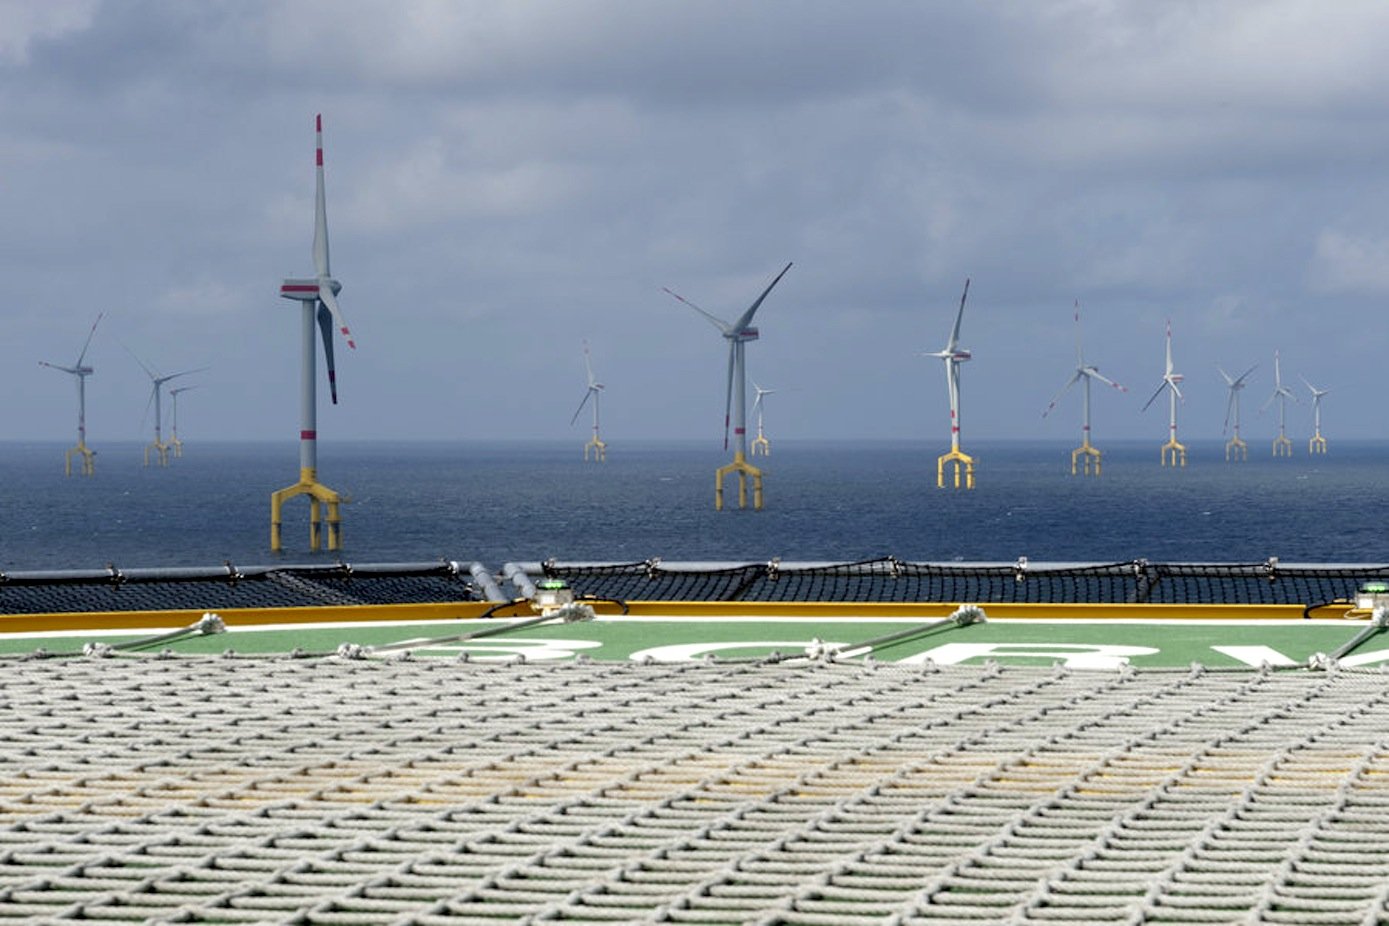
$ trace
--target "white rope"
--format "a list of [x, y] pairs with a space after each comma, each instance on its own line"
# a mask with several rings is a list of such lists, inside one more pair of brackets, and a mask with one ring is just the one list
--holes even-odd
[[298, 921], [316, 923], [622, 922], [857, 923], [1129, 923], [1162, 916], [1177, 922], [1366, 923], [1389, 913], [1389, 734], [1383, 733], [1389, 680], [1378, 673], [1079, 673], [1032, 669], [817, 664], [793, 670], [745, 665], [527, 665], [180, 657], [164, 660], [3, 661], [0, 700], [0, 919]]

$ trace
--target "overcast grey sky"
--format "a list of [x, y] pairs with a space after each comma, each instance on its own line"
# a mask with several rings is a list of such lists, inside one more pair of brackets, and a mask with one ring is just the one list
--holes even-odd
[[1131, 391], [1095, 393], [1095, 440], [1166, 437], [1163, 403], [1139, 413], [1163, 374], [1163, 328], [1171, 318], [1177, 370], [1185, 375], [1182, 436], [1219, 437], [1227, 403], [1217, 364], [1234, 373], [1259, 363], [1244, 397], [1244, 433], [1256, 449], [1272, 437], [1273, 351], [1303, 402], [1289, 408], [1289, 431], [1303, 451], [1311, 414], [1301, 376], [1326, 389], [1323, 432], [1331, 439], [1389, 437], [1383, 368], [1389, 341], [1389, 5], [1377, 0], [1232, 0], [1228, 2], [591, 2], [0, 0], [0, 365], [7, 439], [69, 439], [75, 425], [75, 386], [37, 360], [72, 363], [97, 312], [107, 313], [89, 352], [89, 441], [139, 439], [149, 382], [121, 343], [163, 372], [208, 365], [179, 406], [184, 440], [297, 437], [298, 318], [279, 281], [312, 273], [313, 114], [323, 112], [333, 269], [359, 349], [338, 348], [341, 405], [320, 407], [320, 440], [493, 437], [587, 439], [569, 420], [585, 389], [581, 341], [590, 340], [611, 454], [636, 439], [722, 439], [724, 342], [706, 321], [662, 292], [666, 285], [719, 316], [735, 318], [788, 260], [796, 264], [757, 314], [763, 338], [747, 349], [750, 376], [771, 389], [767, 429], [775, 438], [907, 438], [933, 455], [949, 444], [943, 364], [920, 353], [943, 347], [966, 276], [973, 280], [961, 341], [976, 357], [963, 370], [963, 438], [1077, 438], [1079, 390], [1047, 419], [1040, 413], [1074, 368], [1073, 302], [1081, 302], [1087, 359]]

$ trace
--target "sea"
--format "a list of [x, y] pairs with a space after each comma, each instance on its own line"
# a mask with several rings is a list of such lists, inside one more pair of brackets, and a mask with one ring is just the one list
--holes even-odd
[[1128, 562], [1176, 562], [1389, 563], [1389, 443], [1337, 441], [1326, 456], [1311, 457], [1297, 444], [1294, 457], [1273, 459], [1269, 445], [1251, 442], [1248, 462], [1226, 463], [1222, 441], [1189, 442], [1187, 467], [1162, 467], [1156, 441], [1106, 445], [1102, 477], [1072, 476], [1069, 442], [982, 442], [967, 448], [976, 459], [976, 489], [968, 491], [936, 487], [937, 446], [916, 442], [775, 442], [771, 456], [755, 458], [765, 473], [765, 507], [738, 511], [732, 483], [724, 511], [714, 510], [714, 470], [730, 458], [715, 442], [610, 442], [606, 463], [584, 462], [581, 442], [326, 442], [319, 447], [319, 479], [345, 496], [341, 551], [309, 551], [308, 504], [302, 498], [285, 506], [283, 551], [269, 550], [269, 493], [298, 479], [297, 443], [185, 442], [183, 455], [164, 467], [145, 467], [139, 443], [99, 446], [94, 478], [64, 476], [62, 443], [0, 442], [0, 572], [329, 563], [481, 562], [493, 570], [508, 562], [613, 562], [853, 562], [890, 556], [912, 562]]

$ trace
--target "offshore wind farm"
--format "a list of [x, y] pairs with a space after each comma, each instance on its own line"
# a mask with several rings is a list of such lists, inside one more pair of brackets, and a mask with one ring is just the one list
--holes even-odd
[[1382, 376], [1389, 277], [1389, 7], [1371, 2], [965, 4], [433, 2], [13, 0], [1, 18], [0, 373], [7, 405], [0, 455], [0, 917], [47, 922], [709, 922], [787, 926], [853, 923], [1337, 924], [1389, 923], [1388, 563], [1389, 431]]

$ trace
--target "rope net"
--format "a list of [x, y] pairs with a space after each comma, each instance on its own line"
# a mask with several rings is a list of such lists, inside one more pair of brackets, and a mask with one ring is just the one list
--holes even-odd
[[188, 923], [439, 924], [667, 922], [696, 924], [1217, 923], [1362, 924], [1389, 919], [1389, 676], [1346, 670], [1321, 673], [1120, 671], [818, 663], [802, 668], [732, 664], [513, 664], [176, 657], [163, 659], [2, 660], [0, 702], [0, 920]]
[[1389, 566], [1372, 564], [1284, 566], [1274, 559], [1254, 564], [1156, 564], [1143, 560], [1106, 564], [961, 564], [910, 563], [891, 558], [844, 564], [801, 566], [773, 562], [712, 569], [662, 565], [659, 560], [617, 565], [543, 563], [540, 567], [546, 577], [562, 579], [582, 593], [629, 600], [878, 602], [1166, 603], [1179, 604], [1316, 604], [1352, 599], [1365, 582], [1386, 580]]
[[[1104, 564], [914, 564], [891, 558], [843, 564], [662, 564], [659, 559], [623, 564], [573, 564], [550, 561], [528, 567], [532, 576], [562, 579], [581, 594], [620, 600], [727, 602], [877, 602], [1275, 604], [1316, 605], [1351, 600], [1366, 582], [1389, 582], [1389, 565], [1280, 565], [1275, 559], [1253, 564], [1157, 564], [1141, 560]], [[99, 570], [69, 573], [0, 573], [0, 614], [15, 614], [299, 607], [369, 604], [476, 602], [492, 599], [453, 563], [265, 567], [188, 570], [173, 576], [166, 570]]]

